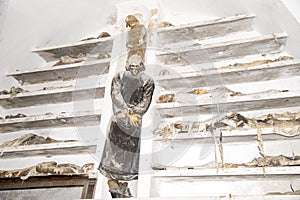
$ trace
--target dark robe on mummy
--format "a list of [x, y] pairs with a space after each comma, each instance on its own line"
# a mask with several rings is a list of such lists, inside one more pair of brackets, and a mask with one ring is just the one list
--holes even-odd
[[140, 141], [142, 123], [138, 126], [131, 125], [128, 115], [124, 115], [125, 117], [120, 119], [115, 116], [121, 113], [126, 113], [128, 108], [132, 109], [133, 113], [142, 116], [145, 114], [148, 109], [151, 102], [154, 89], [154, 83], [153, 79], [142, 71], [138, 76], [133, 76], [130, 71], [125, 71], [117, 74], [112, 81], [111, 96], [114, 116], [112, 118], [110, 123], [109, 130], [102, 157], [98, 168], [101, 173], [105, 176], [112, 179], [130, 181], [138, 178], [139, 163]]

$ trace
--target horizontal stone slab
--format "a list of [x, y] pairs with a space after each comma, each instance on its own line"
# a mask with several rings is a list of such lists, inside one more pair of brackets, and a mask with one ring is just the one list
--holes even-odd
[[36, 69], [14, 72], [7, 75], [11, 76], [18, 80], [22, 84], [30, 84], [43, 83], [52, 81], [56, 81], [73, 80], [78, 78], [82, 78], [95, 75], [100, 75], [108, 73], [110, 64], [110, 59], [102, 59], [104, 60], [88, 61], [80, 63], [62, 65], [50, 67]]
[[4, 119], [0, 120], [0, 133], [5, 133], [24, 130], [32, 130], [49, 128], [60, 127], [68, 127], [95, 126], [100, 124], [101, 115], [101, 111], [95, 111], [94, 113], [92, 112], [69, 113], [54, 114], [30, 116], [20, 118]]
[[60, 57], [68, 55], [77, 56], [80, 54], [110, 54], [112, 50], [113, 41], [111, 37], [105, 37], [107, 38], [93, 39], [84, 41], [80, 41], [69, 44], [55, 46], [42, 48], [38, 48], [31, 50], [36, 53], [37, 53], [44, 59], [48, 62], [53, 61], [60, 59]]
[[29, 145], [23, 146], [14, 146], [10, 147], [0, 148], [1, 154], [0, 159], [4, 159], [8, 158], [10, 159], [15, 158], [19, 158], [37, 156], [45, 156], [49, 157], [59, 155], [80, 154], [92, 154], [96, 152], [96, 145], [86, 144], [86, 145], [83, 143], [79, 141], [65, 141], [63, 142], [59, 142], [44, 144]]
[[278, 53], [283, 51], [286, 43], [287, 38], [287, 34], [283, 33], [277, 33], [271, 35], [259, 36], [248, 38], [216, 43], [214, 44], [204, 44], [206, 45], [197, 44], [192, 46], [184, 47], [177, 49], [166, 49], [167, 53], [163, 52], [157, 54], [157, 60], [163, 64], [176, 66], [181, 65], [192, 65], [202, 63], [210, 63], [222, 60], [237, 58], [251, 55], [255, 54], [272, 53]]
[[5, 108], [16, 108], [29, 106], [33, 106], [45, 104], [53, 104], [69, 102], [83, 100], [104, 98], [105, 87], [103, 85], [102, 87], [92, 88], [85, 88], [83, 89], [71, 87], [51, 89], [47, 90], [43, 90], [31, 92], [27, 92], [16, 94], [16, 96], [11, 96], [10, 94], [4, 95], [0, 95], [0, 105]]
[[225, 35], [230, 34], [241, 31], [251, 31], [252, 29], [253, 20], [255, 16], [251, 14], [242, 14], [238, 15], [210, 20], [206, 21], [186, 24], [162, 28], [157, 28], [158, 39], [159, 43], [166, 45], [170, 43], [174, 43], [182, 41], [195, 40], [200, 40], [213, 37], [221, 37]]

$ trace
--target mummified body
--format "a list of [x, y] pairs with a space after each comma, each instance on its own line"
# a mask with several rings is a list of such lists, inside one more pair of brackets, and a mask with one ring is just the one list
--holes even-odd
[[137, 55], [141, 56], [141, 57], [144, 62], [145, 57], [146, 45], [146, 31], [147, 33], [145, 26], [141, 24], [140, 23], [136, 17], [132, 15], [128, 15], [125, 21], [126, 23], [126, 27], [130, 27], [130, 29], [127, 36], [127, 41], [126, 45], [128, 52], [128, 58], [129, 58], [133, 55], [137, 54]]
[[113, 116], [110, 123], [107, 141], [106, 141], [102, 157], [99, 167], [100, 172], [111, 180], [123, 180], [128, 181], [137, 179], [138, 175], [140, 144], [140, 138], [142, 122], [142, 117], [148, 109], [151, 102], [154, 89], [154, 80], [142, 71], [144, 71], [144, 65], [140, 56], [134, 55], [128, 59], [126, 66], [126, 71], [119, 73], [113, 78], [112, 83], [111, 94], [113, 110]]

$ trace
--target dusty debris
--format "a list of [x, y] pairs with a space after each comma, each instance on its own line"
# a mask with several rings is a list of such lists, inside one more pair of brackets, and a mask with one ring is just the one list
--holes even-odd
[[288, 56], [283, 56], [279, 57], [279, 58], [274, 60], [274, 62], [281, 61], [292, 60], [295, 58]]
[[105, 53], [101, 54], [100, 53], [97, 57], [97, 59], [106, 59], [111, 57], [109, 54]]
[[278, 155], [280, 156], [267, 156], [254, 158], [251, 162], [246, 163], [242, 164], [245, 166], [252, 167], [257, 167], [282, 166], [299, 166], [300, 164], [300, 156], [290, 157], [282, 155]]
[[169, 93], [171, 94], [166, 94], [159, 96], [159, 97], [156, 101], [156, 103], [166, 103], [175, 102], [175, 94], [173, 94]]
[[150, 22], [148, 26], [149, 29], [152, 29], [157, 27], [157, 22], [153, 21], [155, 22]]
[[178, 122], [169, 124], [167, 124], [159, 131], [158, 132], [159, 135], [163, 137], [164, 140], [168, 140], [170, 138], [174, 138], [176, 133], [186, 133], [190, 131], [190, 126], [191, 128], [190, 122]]
[[154, 170], [166, 170], [167, 168], [168, 167], [156, 165], [153, 165], [150, 167]]
[[155, 9], [151, 9], [150, 14], [152, 18], [153, 16], [158, 14], [158, 9], [156, 7]]
[[45, 115], [53, 115], [53, 113], [52, 112], [49, 112], [45, 113]]
[[273, 36], [275, 41], [278, 42], [279, 42], [278, 39], [277, 35], [274, 33], [271, 35]]
[[229, 163], [224, 163], [222, 166], [222, 168], [238, 168], [239, 166], [239, 164]]
[[0, 95], [3, 95], [1, 94], [5, 95], [9, 94], [11, 95], [10, 98], [14, 98], [16, 96], [18, 95], [16, 94], [25, 93], [29, 91], [23, 89], [19, 87], [12, 86], [9, 91], [5, 90], [0, 91]]
[[159, 28], [162, 28], [174, 26], [172, 23], [168, 22], [162, 22], [159, 24]]
[[16, 96], [16, 94], [28, 92], [28, 91], [23, 89], [19, 87], [13, 87], [15, 86], [11, 87], [10, 91], [11, 97], [14, 96]]
[[24, 180], [28, 179], [29, 177], [43, 175], [55, 175], [59, 174], [64, 175], [71, 175], [76, 174], [87, 173], [94, 170], [94, 164], [92, 163], [88, 163], [82, 166], [82, 167], [72, 164], [69, 163], [65, 164], [58, 164], [53, 161], [49, 161], [51, 162], [43, 162], [33, 166], [26, 168], [14, 170], [0, 170], [0, 178], [20, 178]]
[[201, 122], [192, 122], [191, 132], [194, 133], [201, 131], [200, 125], [201, 127]]
[[97, 39], [108, 37], [112, 37], [111, 36], [108, 32], [103, 32], [97, 36]]
[[167, 123], [163, 125], [162, 124], [162, 128], [158, 128], [156, 132], [158, 135], [162, 136], [164, 140], [173, 139], [177, 133], [196, 133], [202, 131], [206, 131], [208, 130], [208, 126], [207, 123], [203, 122], [198, 122], [187, 121], [183, 122]]
[[80, 53], [80, 54], [76, 56], [72, 55], [69, 55], [61, 56], [59, 61], [55, 64], [52, 66], [56, 66], [68, 64], [72, 64], [81, 62], [87, 60], [86, 56], [84, 54]]
[[210, 93], [206, 90], [202, 89], [196, 89], [190, 92], [187, 93], [191, 93], [197, 95], [207, 94]]
[[265, 194], [268, 195], [300, 195], [300, 190], [294, 190], [296, 191], [291, 191], [280, 193], [282, 192], [272, 192]]
[[294, 59], [293, 57], [287, 56], [282, 56], [278, 58], [273, 60], [269, 59], [265, 60], [259, 60], [251, 62], [245, 63], [236, 63], [232, 65], [231, 64], [227, 66], [219, 68], [220, 69], [237, 68], [246, 68], [260, 65], [276, 62], [290, 60]]
[[248, 123], [248, 119], [242, 115], [238, 113], [234, 112], [233, 113], [225, 117], [214, 124], [215, 127], [220, 128], [226, 127], [228, 129], [234, 129], [239, 127], [243, 127]]
[[159, 76], [171, 75], [169, 74], [171, 74], [169, 70], [165, 69], [161, 70], [160, 69]]
[[166, 141], [170, 138], [174, 138], [175, 133], [177, 133], [180, 131], [175, 129], [177, 128], [174, 127], [174, 124], [169, 124], [167, 125], [158, 132], [159, 135]]
[[89, 37], [81, 40], [79, 41], [85, 41], [97, 39], [98, 38], [93, 37]]
[[0, 90], [0, 95], [2, 95], [5, 94], [3, 95], [10, 94], [10, 92], [6, 90], [2, 90], [1, 92]]
[[[224, 93], [229, 94], [229, 96], [239, 96], [244, 95], [240, 92], [237, 92], [230, 89], [225, 86], [221, 86], [223, 87], [218, 87], [211, 91], [211, 92]], [[210, 92], [205, 90], [199, 89], [198, 89], [191, 92], [192, 93], [193, 93], [197, 95], [199, 94], [197, 93], [202, 94], [206, 94]]]
[[15, 115], [9, 114], [11, 115], [6, 115], [5, 118], [6, 119], [20, 118], [27, 117], [27, 115], [20, 113], [19, 113]]
[[[221, 166], [224, 168], [230, 168], [249, 167], [269, 167], [288, 166], [300, 166], [300, 156], [288, 157], [289, 156], [280, 155], [278, 156], [269, 156], [255, 157], [252, 161], [244, 163], [225, 163]], [[213, 165], [211, 164], [207, 165], [202, 167], [209, 168], [213, 167]]]
[[90, 37], [85, 39], [79, 40], [82, 41], [86, 41], [90, 40], [103, 38], [107, 37], [111, 37], [111, 35], [107, 32], [104, 32], [100, 33], [96, 38], [94, 37]]
[[226, 87], [224, 87], [223, 89], [227, 94], [228, 92], [230, 96], [238, 96], [243, 94], [241, 92], [237, 92], [230, 89]]
[[178, 122], [174, 123], [174, 128], [177, 130], [182, 133], [186, 133], [190, 131], [189, 130], [190, 126], [188, 122]]
[[65, 88], [73, 88], [73, 85], [68, 85], [66, 86], [55, 86], [43, 87], [42, 91], [43, 90], [51, 90]]

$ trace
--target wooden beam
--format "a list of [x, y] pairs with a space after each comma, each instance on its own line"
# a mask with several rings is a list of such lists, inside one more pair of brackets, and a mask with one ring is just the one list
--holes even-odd
[[58, 60], [61, 56], [70, 55], [76, 56], [80, 54], [110, 54], [112, 49], [113, 40], [110, 36], [106, 38], [94, 39], [84, 41], [80, 41], [69, 44], [57, 46], [48, 47], [44, 48], [39, 48], [33, 49], [33, 52], [37, 53], [44, 59], [48, 62]]
[[88, 175], [84, 174], [80, 175], [59, 175], [39, 176], [29, 177], [26, 181], [22, 180], [19, 178], [0, 178], [0, 190], [18, 189], [35, 188], [57, 187], [70, 186], [84, 186], [84, 185], [88, 180]]
[[89, 61], [82, 63], [69, 64], [63, 65], [44, 68], [20, 71], [13, 73], [7, 75], [11, 76], [18, 80], [22, 84], [29, 84], [42, 83], [51, 81], [66, 80], [73, 80], [78, 78], [82, 78], [95, 75], [100, 75], [108, 73], [109, 68], [110, 64], [110, 59], [102, 59], [104, 60]]
[[170, 65], [192, 65], [202, 63], [210, 63], [222, 60], [229, 59], [237, 58], [241, 57], [255, 54], [272, 53], [278, 53], [282, 51], [287, 39], [287, 35], [284, 33], [262, 36], [255, 37], [224, 42], [203, 45], [199, 44], [188, 47], [185, 47], [178, 49], [165, 50], [169, 53], [157, 53], [157, 60], [163, 64]]
[[0, 181], [0, 191], [11, 190], [26, 189], [30, 190], [31, 189], [45, 188], [66, 187], [82, 187], [82, 191], [81, 198], [84, 199], [93, 199], [95, 191], [95, 186], [97, 181], [97, 177], [90, 177], [89, 174], [72, 174], [68, 175], [48, 175], [29, 177], [26, 181], [22, 180], [19, 178], [1, 178]]
[[167, 46], [167, 44], [173, 43], [190, 40], [202, 40], [208, 38], [215, 37], [219, 37], [236, 32], [243, 31], [251, 31], [252, 29], [253, 19], [255, 16], [251, 14], [239, 14], [241, 15], [229, 16], [231, 17], [220, 18], [202, 22], [192, 23], [182, 25], [178, 25], [164, 28], [157, 28], [158, 39], [158, 43], [162, 43], [162, 44]]
[[46, 104], [51, 104], [68, 102], [82, 100], [104, 98], [105, 87], [101, 87], [95, 88], [79, 89], [71, 87], [45, 90], [31, 92], [19, 93], [15, 97], [11, 97], [11, 95], [0, 95], [0, 105], [5, 108], [17, 108], [31, 106]]
[[94, 126], [100, 124], [101, 115], [101, 111], [95, 111], [95, 113], [88, 112], [74, 113], [67, 113], [47, 115], [43, 115], [31, 116], [20, 118], [6, 119], [0, 120], [0, 133], [19, 131], [29, 129], [39, 129], [55, 127], [61, 127], [84, 126]]

